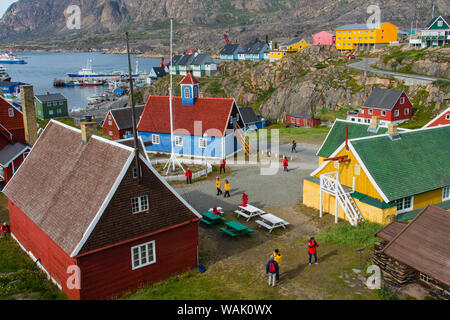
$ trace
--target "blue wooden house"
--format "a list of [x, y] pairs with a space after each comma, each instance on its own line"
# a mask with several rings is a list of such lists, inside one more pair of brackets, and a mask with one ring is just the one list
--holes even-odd
[[220, 59], [223, 60], [238, 60], [238, 55], [244, 53], [245, 51], [243, 47], [239, 44], [227, 44], [220, 52]]
[[[223, 158], [234, 154], [245, 146], [245, 125], [234, 98], [211, 98], [199, 97], [199, 81], [189, 72], [180, 83], [181, 89], [181, 96], [173, 97], [172, 109], [173, 117], [174, 139], [173, 143], [175, 154], [196, 157]], [[171, 153], [170, 109], [168, 96], [162, 96], [150, 95], [138, 124], [138, 132], [144, 143], [148, 152], [163, 153]]]
[[264, 60], [269, 58], [270, 47], [268, 43], [259, 41], [257, 41], [249, 45], [245, 52], [245, 60]]

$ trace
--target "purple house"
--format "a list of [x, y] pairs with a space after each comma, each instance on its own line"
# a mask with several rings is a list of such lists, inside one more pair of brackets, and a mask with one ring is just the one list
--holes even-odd
[[322, 31], [313, 35], [313, 45], [334, 45], [335, 43], [335, 37], [332, 33], [331, 31]]

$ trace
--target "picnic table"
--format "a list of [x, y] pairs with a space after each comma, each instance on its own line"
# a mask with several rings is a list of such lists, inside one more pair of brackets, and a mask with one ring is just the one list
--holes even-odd
[[286, 228], [286, 225], [289, 225], [290, 223], [272, 214], [268, 213], [260, 216], [261, 220], [257, 220], [256, 223], [270, 230], [269, 234], [270, 233], [276, 228], [281, 227]]
[[221, 222], [221, 221], [225, 221], [226, 219], [218, 215], [208, 211], [209, 212], [206, 212], [202, 213], [203, 219], [202, 217], [201, 222], [205, 223], [205, 224], [209, 225]]
[[220, 230], [233, 237], [233, 238], [244, 235], [248, 234], [255, 231], [236, 221], [229, 221], [224, 223], [226, 227], [224, 227], [220, 228]]
[[247, 219], [248, 222], [252, 217], [259, 216], [265, 213], [264, 211], [254, 206], [248, 204], [245, 206], [241, 205], [239, 206], [239, 210], [235, 210], [235, 214], [236, 213], [239, 215], [237, 216], [242, 216]]

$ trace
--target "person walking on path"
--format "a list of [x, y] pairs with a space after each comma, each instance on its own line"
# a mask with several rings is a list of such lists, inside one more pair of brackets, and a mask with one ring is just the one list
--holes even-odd
[[219, 176], [218, 177], [217, 175], [216, 180], [217, 196], [222, 194], [223, 193], [221, 189], [221, 182]]
[[288, 159], [285, 155], [283, 162], [284, 171], [288, 172]]
[[231, 187], [228, 180], [225, 180], [225, 182], [224, 186], [225, 192], [224, 197], [228, 197], [226, 196], [230, 197], [230, 193]]
[[192, 184], [192, 172], [188, 167], [185, 173], [186, 179], [186, 183], [188, 184]]
[[272, 254], [266, 266], [266, 274], [268, 274], [268, 282], [269, 286], [276, 286], [276, 275], [278, 272], [279, 267], [277, 262], [274, 260], [274, 256]]
[[226, 170], [225, 168], [226, 164], [226, 161], [223, 157], [223, 159], [221, 159], [220, 164], [220, 173], [218, 174], [222, 174], [222, 169], [225, 174]]
[[294, 139], [292, 142], [291, 152], [296, 152], [296, 143]]
[[247, 206], [248, 200], [248, 196], [244, 191], [242, 194], [242, 206], [245, 206], [243, 207]]
[[281, 265], [282, 257], [280, 253], [279, 254], [279, 249], [275, 249], [273, 254], [274, 258], [274, 259], [277, 263], [279, 268], [278, 269], [276, 275], [276, 279], [278, 282], [279, 278], [279, 269]]
[[311, 264], [312, 256], [314, 256], [315, 260], [315, 264], [318, 264], [317, 253], [317, 247], [319, 247], [319, 245], [315, 239], [314, 237], [311, 237], [308, 243], [309, 264], [310, 266]]
[[0, 229], [4, 238], [7, 239], [7, 237], [10, 233], [10, 226], [5, 222], [4, 222]]

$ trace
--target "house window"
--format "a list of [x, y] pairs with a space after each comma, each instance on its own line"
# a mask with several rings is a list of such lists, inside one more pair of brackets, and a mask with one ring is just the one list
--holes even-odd
[[400, 104], [404, 104], [405, 103], [405, 99], [406, 98], [402, 97], [400, 99]]
[[148, 242], [131, 248], [132, 268], [133, 270], [139, 268], [152, 264], [156, 262], [155, 243], [154, 239], [153, 241]]
[[11, 118], [14, 117], [14, 109], [13, 108], [9, 108], [8, 111], [9, 118], [10, 116]]
[[446, 114], [446, 120], [450, 120], [450, 114]]
[[112, 121], [108, 121], [108, 125], [112, 126], [110, 125], [112, 125]]
[[338, 161], [334, 161], [334, 167], [335, 169], [339, 169], [339, 162]]
[[[132, 172], [133, 178], [133, 179], [137, 179], [137, 173], [136, 166], [133, 166]], [[142, 175], [142, 168], [143, 167], [139, 166], [140, 172], [141, 177]]]
[[112, 136], [113, 136], [113, 132], [111, 131], [109, 131], [109, 135]]
[[409, 108], [405, 108], [404, 110], [404, 114], [407, 115], [409, 115]]
[[399, 116], [399, 110], [395, 110], [395, 116]]
[[411, 211], [413, 207], [413, 198], [414, 197], [410, 196], [400, 199], [399, 199], [396, 201], [397, 205], [397, 213], [408, 212], [406, 211]]
[[175, 145], [178, 146], [183, 146], [183, 138], [180, 136], [175, 136]]
[[59, 105], [63, 105], [63, 101], [61, 101], [60, 100]]
[[152, 143], [155, 144], [160, 144], [160, 136], [155, 134], [153, 134], [152, 137]]
[[443, 26], [443, 22], [441, 19], [440, 21], [438, 21], [437, 25], [439, 26], [437, 27], [442, 27]]
[[427, 274], [421, 273], [420, 274], [420, 280], [425, 282], [428, 283], [430, 282], [430, 278]]
[[354, 167], [354, 174], [356, 175], [360, 175], [360, 166], [359, 164], [355, 164]]
[[202, 149], [206, 148], [206, 139], [204, 138], [200, 138], [199, 141], [199, 148], [203, 148]]
[[299, 126], [300, 124], [300, 119], [298, 118], [297, 117], [296, 121]]
[[137, 197], [131, 199], [132, 211], [133, 215], [134, 214], [146, 211], [148, 210], [148, 197], [146, 194], [145, 196], [141, 196]]
[[443, 201], [450, 200], [450, 186], [447, 186], [443, 188], [442, 195], [442, 199]]
[[371, 115], [373, 114], [373, 109], [368, 109], [368, 114]]
[[53, 115], [53, 110], [49, 110], [49, 115]]
[[190, 98], [190, 91], [189, 87], [185, 87], [184, 92], [184, 97], [186, 98]]
[[386, 116], [386, 111], [383, 111], [381, 112], [382, 116]]

